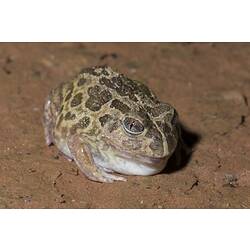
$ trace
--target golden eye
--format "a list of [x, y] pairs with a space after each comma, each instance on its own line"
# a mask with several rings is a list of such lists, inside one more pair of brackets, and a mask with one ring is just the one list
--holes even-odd
[[125, 117], [125, 119], [123, 121], [123, 126], [124, 130], [130, 134], [134, 135], [138, 135], [142, 133], [144, 131], [144, 127], [142, 123], [138, 120], [130, 117]]

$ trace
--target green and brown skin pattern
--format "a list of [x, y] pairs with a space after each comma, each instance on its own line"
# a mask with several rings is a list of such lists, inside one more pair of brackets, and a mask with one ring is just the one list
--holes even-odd
[[[179, 138], [179, 130], [177, 113], [171, 105], [159, 101], [150, 89], [145, 85], [113, 70], [109, 67], [103, 67], [84, 68], [73, 80], [61, 84], [50, 92], [45, 104], [44, 115], [44, 120], [45, 136], [47, 145], [54, 144], [67, 156], [75, 161], [78, 166], [89, 179], [100, 182], [112, 182], [116, 180], [126, 180], [122, 177], [110, 173], [115, 172], [136, 175], [150, 175], [160, 172], [164, 167], [168, 159], [176, 148]], [[121, 162], [122, 170], [117, 166], [117, 162]], [[145, 171], [142, 169], [145, 165]]]

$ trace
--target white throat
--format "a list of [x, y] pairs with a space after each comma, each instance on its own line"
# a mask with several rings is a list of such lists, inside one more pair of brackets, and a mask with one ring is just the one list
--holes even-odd
[[109, 152], [109, 154], [105, 153], [102, 155], [97, 154], [93, 154], [93, 156], [95, 164], [102, 168], [107, 169], [109, 169], [115, 171], [115, 172], [127, 175], [153, 175], [158, 173], [162, 171], [165, 167], [167, 162], [167, 158], [162, 159], [158, 161], [155, 165], [153, 164], [147, 164], [143, 162], [141, 162], [135, 159], [126, 159], [122, 157], [118, 156], [115, 155]]

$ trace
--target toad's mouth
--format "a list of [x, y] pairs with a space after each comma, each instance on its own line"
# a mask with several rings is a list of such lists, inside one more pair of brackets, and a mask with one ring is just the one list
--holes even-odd
[[161, 168], [166, 165], [168, 158], [168, 157], [155, 158], [153, 157], [142, 155], [131, 155], [131, 152], [130, 154], [125, 152], [118, 151], [115, 153], [117, 157], [120, 157], [126, 160], [137, 162], [147, 166], [157, 168]]
[[111, 147], [109, 150], [101, 151], [100, 149], [98, 154], [93, 154], [93, 158], [96, 165], [105, 169], [105, 170], [110, 169], [115, 172], [122, 174], [131, 175], [141, 175], [145, 176], [152, 175], [156, 174], [162, 171], [166, 166], [167, 161], [169, 157], [161, 158], [157, 158], [145, 156], [134, 155], [130, 153], [119, 151]]
[[129, 161], [147, 166], [152, 168], [161, 169], [165, 167], [167, 162], [169, 158], [169, 156], [157, 157], [140, 154], [133, 154], [133, 152], [127, 151], [123, 149], [122, 149], [113, 142], [109, 142], [110, 149], [110, 153], [111, 151], [110, 157], [116, 157]]

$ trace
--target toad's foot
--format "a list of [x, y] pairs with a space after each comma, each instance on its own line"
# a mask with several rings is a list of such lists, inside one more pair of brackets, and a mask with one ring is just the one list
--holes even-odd
[[112, 174], [107, 173], [101, 170], [102, 171], [98, 171], [98, 173], [91, 177], [88, 176], [89, 179], [99, 182], [111, 183], [115, 181], [127, 181], [127, 179], [123, 177], [114, 175]]
[[109, 173], [107, 173], [102, 169], [98, 168], [95, 164], [90, 150], [88, 145], [83, 142], [79, 137], [78, 135], [73, 135], [68, 141], [68, 146], [73, 157], [73, 158], [80, 169], [85, 175], [89, 179], [94, 181], [99, 182], [111, 183], [115, 181], [127, 181], [124, 177], [113, 175]]

